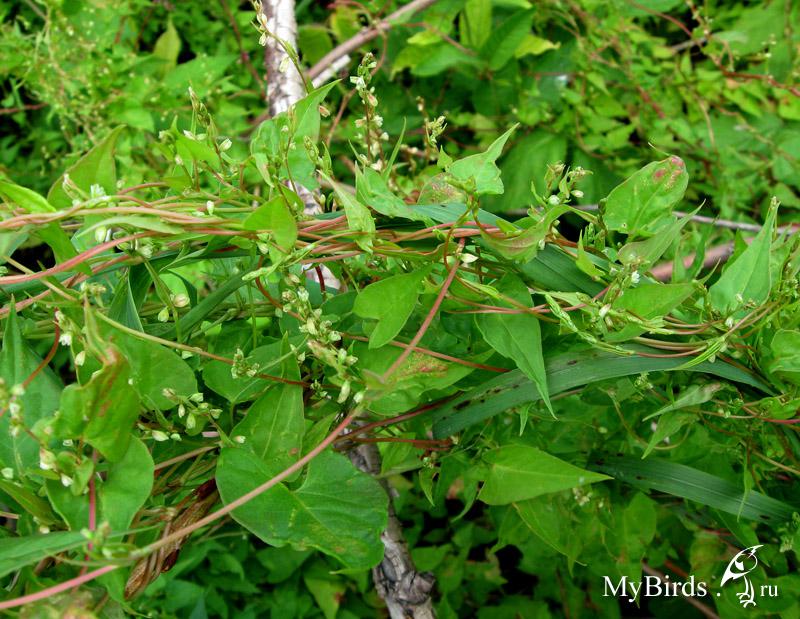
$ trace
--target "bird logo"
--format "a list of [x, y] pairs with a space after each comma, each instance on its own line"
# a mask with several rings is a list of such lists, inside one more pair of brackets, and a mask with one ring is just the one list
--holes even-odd
[[740, 551], [732, 558], [728, 565], [721, 581], [720, 586], [724, 586], [727, 582], [742, 579], [745, 585], [744, 590], [737, 594], [742, 607], [755, 606], [755, 591], [752, 584], [746, 576], [757, 567], [758, 561], [755, 552], [764, 545], [755, 545]]

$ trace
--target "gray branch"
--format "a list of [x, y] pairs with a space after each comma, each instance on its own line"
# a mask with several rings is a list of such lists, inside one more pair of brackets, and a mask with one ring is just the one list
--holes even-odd
[[[381, 537], [385, 550], [384, 557], [380, 564], [373, 569], [373, 578], [377, 592], [386, 604], [392, 619], [435, 619], [430, 594], [434, 585], [433, 575], [417, 573], [403, 536], [402, 526], [394, 510], [392, 498], [393, 490], [386, 480], [378, 478], [389, 499], [387, 527]], [[268, 77], [267, 88], [268, 114], [274, 116], [285, 111], [292, 105], [305, 96], [306, 90], [303, 78], [287, 52], [287, 48], [296, 49], [297, 29], [294, 0], [263, 0], [262, 9], [268, 33], [265, 49], [265, 64]], [[380, 454], [374, 444], [364, 444], [350, 449], [349, 456], [354, 465], [362, 471], [376, 477], [380, 474], [381, 466]], [[312, 215], [322, 211], [312, 192], [300, 185], [294, 188], [305, 204], [305, 212]], [[430, 5], [433, 0], [417, 0], [407, 6], [415, 9]], [[323, 273], [327, 284], [331, 283], [338, 288], [338, 283], [324, 266]], [[345, 54], [340, 54], [335, 58], [331, 58], [331, 64]]]

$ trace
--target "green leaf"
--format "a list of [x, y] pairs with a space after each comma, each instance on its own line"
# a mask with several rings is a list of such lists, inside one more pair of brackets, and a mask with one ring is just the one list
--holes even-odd
[[[55, 212], [56, 210], [46, 199], [34, 191], [6, 181], [0, 181], [0, 194], [6, 200], [14, 203], [19, 207], [29, 213], [42, 213]], [[75, 256], [77, 252], [58, 222], [53, 222], [36, 230], [36, 234], [47, 244], [51, 247], [56, 258], [59, 262], [67, 260]]]
[[459, 23], [462, 42], [473, 49], [479, 49], [483, 45], [490, 35], [491, 29], [486, 26], [492, 22], [492, 4], [491, 0], [467, 0], [461, 13], [459, 19]]
[[246, 230], [271, 231], [272, 235], [270, 246], [270, 256], [273, 263], [278, 262], [286, 255], [292, 252], [298, 236], [297, 222], [287, 206], [285, 200], [279, 196], [272, 199], [252, 212], [244, 221], [242, 225]]
[[772, 285], [769, 262], [771, 249], [771, 241], [777, 213], [777, 203], [772, 203], [765, 224], [747, 248], [727, 266], [720, 277], [709, 289], [709, 299], [713, 308], [723, 314], [731, 313], [750, 301], [760, 305], [768, 298]]
[[[6, 495], [22, 509], [35, 518], [40, 523], [46, 525], [51, 525], [57, 522], [57, 518], [46, 501], [38, 496], [35, 492], [28, 488], [12, 481], [4, 479], [0, 479], [0, 492]], [[4, 502], [9, 499], [4, 498]]]
[[569, 522], [565, 520], [563, 512], [551, 498], [546, 496], [513, 503], [514, 507], [522, 521], [541, 541], [560, 553], [572, 559], [576, 553], [576, 542], [578, 541], [574, 535]]
[[[525, 10], [516, 13], [507, 18], [498, 28], [492, 30], [491, 34], [481, 51], [481, 56], [489, 61], [489, 68], [494, 71], [501, 69], [514, 55], [516, 51], [529, 35], [532, 25], [534, 10]], [[488, 27], [488, 24], [483, 26]]]
[[157, 38], [153, 51], [153, 55], [165, 62], [163, 73], [165, 74], [177, 65], [178, 58], [181, 48], [181, 40], [179, 34], [175, 28], [171, 18], [168, 18], [167, 29]]
[[[227, 298], [246, 283], [242, 276], [254, 269], [254, 264], [249, 264], [239, 273], [226, 279], [221, 285], [207, 295], [196, 305], [180, 318], [179, 323], [183, 334], [189, 333], [195, 326], [199, 324]], [[174, 324], [170, 324], [163, 331], [159, 332], [159, 336], [165, 339], [170, 339], [176, 337], [176, 329]]]
[[[646, 320], [657, 319], [660, 323], [662, 317], [667, 315], [698, 291], [698, 287], [692, 283], [669, 284], [651, 283], [641, 283], [635, 287], [626, 289], [614, 300], [612, 307], [617, 310], [627, 310], [639, 318]], [[610, 342], [621, 342], [638, 336], [646, 331], [645, 327], [634, 324], [628, 324], [619, 331], [609, 333], [605, 339]]]
[[53, 423], [54, 436], [60, 439], [81, 439], [93, 446], [109, 461], [118, 463], [124, 456], [131, 441], [131, 431], [139, 413], [139, 397], [129, 382], [131, 375], [130, 364], [117, 348], [110, 346], [105, 349], [106, 358], [103, 367], [92, 375], [91, 379], [86, 385], [69, 384], [61, 394], [59, 412]]
[[529, 55], [533, 55], [538, 56], [550, 50], [558, 49], [560, 47], [560, 43], [555, 43], [549, 40], [541, 38], [529, 33], [517, 48], [514, 53], [515, 58], [520, 58]]
[[176, 352], [154, 342], [138, 338], [111, 327], [103, 326], [102, 331], [123, 353], [130, 364], [131, 384], [135, 390], [146, 403], [160, 410], [168, 410], [176, 406], [175, 402], [164, 396], [163, 391], [167, 388], [172, 389], [179, 395], [188, 397], [198, 391], [196, 378], [192, 369]]
[[[0, 375], [9, 389], [15, 385], [20, 385], [34, 372], [41, 362], [41, 358], [31, 349], [22, 336], [19, 323], [19, 318], [15, 310], [12, 298], [12, 309], [5, 321], [0, 356]], [[43, 369], [27, 387], [20, 401], [23, 420], [26, 427], [31, 428], [38, 421], [50, 415], [58, 408], [62, 385], [49, 366]], [[38, 467], [38, 444], [27, 432], [21, 432], [13, 437], [10, 430], [10, 414], [5, 414], [0, 420], [0, 464], [11, 467], [22, 473], [26, 468]]]
[[666, 315], [688, 298], [697, 290], [696, 286], [690, 283], [676, 284], [644, 283], [627, 289], [619, 295], [613, 304], [613, 308], [627, 310], [645, 319]]
[[502, 194], [504, 189], [500, 175], [500, 171], [495, 162], [502, 153], [505, 144], [518, 125], [515, 125], [494, 141], [485, 152], [469, 156], [452, 163], [448, 170], [452, 177], [463, 182], [474, 181], [475, 195], [492, 194]]
[[191, 138], [182, 133], [176, 133], [175, 138], [175, 147], [178, 155], [186, 162], [192, 161], [208, 163], [216, 167], [220, 162], [220, 158], [216, 151], [204, 140]]
[[[104, 479], [96, 475], [96, 489], [99, 510], [97, 522], [108, 522], [113, 531], [121, 532], [128, 529], [134, 517], [149, 497], [153, 487], [154, 462], [146, 446], [137, 437], [132, 437], [127, 450], [121, 460], [109, 466]], [[52, 505], [72, 530], [78, 531], [88, 526], [89, 519], [89, 501], [88, 494], [75, 495], [74, 486], [68, 488], [63, 486], [60, 480], [46, 480], [46, 488], [48, 497]]]
[[[275, 384], [251, 405], [245, 417], [231, 432], [232, 436], [240, 435], [246, 437], [245, 445], [263, 461], [265, 471], [271, 475], [277, 474], [298, 459], [301, 454], [305, 426], [303, 396], [303, 389], [300, 385], [284, 384]], [[300, 371], [295, 357], [291, 352], [287, 338], [282, 343], [281, 354], [285, 356], [280, 373], [281, 377], [293, 380], [300, 380]]]
[[[434, 438], [446, 438], [472, 425], [518, 406], [541, 399], [538, 388], [518, 369], [491, 379], [479, 386], [455, 398], [427, 415], [435, 421], [433, 430]], [[685, 365], [686, 357], [674, 359], [632, 356], [621, 356], [612, 352], [586, 349], [581, 349], [550, 356], [545, 355], [548, 387], [552, 396], [577, 387], [608, 379], [654, 371], [672, 371]], [[739, 368], [718, 360], [713, 363], [705, 361], [686, 369], [687, 371], [708, 373], [768, 391], [766, 385], [749, 373]], [[631, 347], [632, 352], [638, 351], [657, 352], [655, 348]]]
[[[203, 369], [203, 379], [207, 387], [216, 392], [231, 403], [239, 403], [251, 400], [260, 395], [271, 384], [256, 376], [252, 377], [242, 376], [233, 378], [230, 365], [216, 361], [211, 361]], [[281, 340], [253, 349], [246, 358], [246, 362], [251, 365], [258, 365], [259, 372], [268, 374], [276, 372], [275, 368], [280, 361], [282, 346]], [[302, 343], [305, 336], [294, 336], [289, 339], [291, 344], [299, 347]], [[215, 352], [232, 356], [236, 349], [225, 347]]]
[[[116, 184], [117, 180], [114, 154], [116, 143], [124, 127], [117, 127], [66, 171], [69, 178], [78, 188], [88, 194], [92, 185], [99, 185], [110, 195], [116, 192]], [[72, 200], [65, 192], [62, 187], [65, 175], [61, 175], [52, 186], [47, 197], [48, 202], [58, 209], [68, 208], [72, 204]]]
[[117, 322], [129, 328], [143, 332], [144, 328], [141, 322], [138, 309], [132, 293], [130, 282], [130, 269], [126, 274], [119, 279], [108, 311], [108, 317]]
[[764, 523], [773, 524], [791, 519], [793, 513], [800, 510], [786, 503], [757, 492], [748, 492], [746, 496], [741, 488], [734, 484], [721, 478], [685, 465], [656, 458], [644, 460], [633, 457], [606, 456], [595, 459], [592, 468], [603, 472], [620, 481], [642, 488], [648, 488], [697, 502], [746, 519], [757, 520]]
[[310, 160], [305, 144], [307, 138], [316, 143], [319, 137], [320, 123], [319, 106], [333, 87], [339, 84], [336, 80], [312, 91], [292, 107], [291, 115], [285, 112], [263, 122], [256, 131], [250, 145], [251, 151], [263, 176], [262, 166], [266, 163], [268, 156], [283, 158], [286, 138], [281, 136], [289, 136], [291, 142], [288, 146], [288, 169], [285, 163], [281, 169], [282, 179], [288, 179], [290, 170], [293, 181], [311, 190], [318, 188], [315, 163]]
[[382, 215], [419, 221], [425, 221], [426, 217], [413, 209], [408, 205], [389, 188], [383, 176], [371, 168], [367, 167], [362, 171], [356, 168], [356, 192], [357, 198], [361, 203], [366, 204]]
[[800, 331], [793, 330], [779, 329], [774, 335], [771, 342], [771, 352], [773, 356], [773, 360], [769, 365], [769, 371], [775, 373], [796, 385], [800, 384]]
[[[564, 135], [543, 129], [537, 129], [520, 137], [510, 146], [500, 165], [504, 187], [503, 196], [490, 196], [484, 200], [483, 208], [498, 212], [527, 207], [533, 203], [532, 185], [542, 194], [545, 189], [543, 178], [549, 164], [566, 161], [568, 144]], [[594, 177], [590, 176], [583, 180], [581, 186]], [[591, 170], [596, 166], [593, 160]]]
[[[537, 317], [531, 314], [488, 313], [490, 314], [476, 314], [476, 323], [486, 342], [500, 354], [513, 360], [521, 371], [535, 384], [547, 407], [552, 412], [547, 383], [547, 379], [542, 350], [540, 323]], [[524, 283], [516, 279], [507, 277], [503, 281], [500, 290], [528, 307], [532, 307], [531, 298]]]
[[124, 457], [110, 467], [106, 478], [98, 490], [101, 519], [110, 523], [112, 530], [119, 531], [127, 530], [136, 514], [142, 507], [150, 495], [153, 486], [154, 464], [151, 454], [143, 442], [136, 437], [132, 437]]
[[363, 233], [356, 236], [356, 243], [365, 251], [372, 252], [372, 240], [376, 231], [374, 220], [370, 212], [368, 207], [363, 204], [352, 194], [332, 179], [323, 173], [319, 174], [332, 185], [337, 199], [339, 203], [344, 209], [348, 224], [351, 231]]
[[498, 238], [497, 233], [489, 234], [481, 231], [482, 242], [502, 257], [520, 262], [529, 262], [545, 247], [545, 239], [550, 232], [552, 226], [556, 219], [571, 209], [567, 206], [562, 205], [549, 209], [538, 218], [532, 218], [533, 222], [525, 229], [508, 233]]
[[43, 535], [16, 537], [4, 539], [0, 545], [0, 577], [3, 577], [26, 566], [65, 551], [80, 547], [86, 542], [86, 538], [79, 532], [56, 531]]
[[393, 340], [396, 335], [400, 332], [415, 308], [419, 295], [421, 283], [430, 271], [429, 267], [408, 273], [389, 277], [369, 285], [360, 292], [356, 298], [353, 309], [355, 313], [363, 318], [372, 318], [378, 321], [370, 336], [369, 343], [369, 348], [378, 348]]
[[29, 213], [49, 213], [57, 211], [45, 198], [34, 191], [7, 181], [0, 180], [0, 195], [9, 201], [15, 203], [19, 207]]
[[647, 457], [657, 445], [679, 431], [685, 425], [695, 420], [697, 416], [691, 413], [665, 412], [659, 419], [657, 426], [642, 456], [643, 459]]
[[519, 445], [504, 446], [484, 454], [483, 459], [488, 465], [488, 473], [478, 498], [489, 505], [501, 505], [533, 498], [541, 495], [577, 487], [605, 480], [610, 478], [604, 475], [582, 469], [531, 446]]
[[[381, 561], [384, 551], [380, 538], [387, 522], [387, 496], [377, 481], [356, 469], [345, 456], [326, 451], [319, 455], [309, 464], [306, 479], [297, 490], [291, 490], [282, 484], [276, 485], [232, 512], [234, 519], [267, 543], [275, 546], [290, 545], [314, 548], [337, 559], [348, 570], [358, 571], [371, 568]], [[217, 466], [216, 479], [223, 502], [228, 504], [273, 477], [259, 457], [245, 449], [228, 448], [221, 451]]]
[[618, 252], [618, 261], [625, 265], [630, 265], [642, 271], [647, 271], [675, 241], [683, 228], [690, 220], [694, 213], [690, 213], [673, 223], [660, 228], [655, 236], [643, 241], [626, 243]]
[[[424, 394], [434, 393], [440, 396], [453, 391], [452, 385], [474, 371], [472, 367], [450, 362], [415, 351], [401, 364], [386, 382], [379, 378], [396, 360], [403, 351], [399, 347], [387, 346], [370, 350], [366, 344], [359, 344], [354, 348], [354, 353], [368, 370], [365, 374], [366, 383], [372, 398], [369, 405], [370, 411], [381, 414], [401, 413], [409, 410], [419, 403]], [[492, 352], [488, 351], [473, 358], [477, 362], [484, 362]]]
[[675, 156], [671, 156], [663, 160], [648, 164], [615, 188], [601, 204], [601, 211], [604, 224], [610, 230], [623, 232], [631, 237], [652, 235], [659, 226], [670, 217], [672, 210], [682, 199], [688, 184], [688, 175], [683, 160]]

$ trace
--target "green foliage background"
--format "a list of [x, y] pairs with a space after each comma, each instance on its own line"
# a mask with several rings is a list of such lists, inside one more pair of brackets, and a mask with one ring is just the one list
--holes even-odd
[[[716, 583], [738, 549], [764, 543], [754, 582], [778, 585], [782, 594], [742, 611], [731, 586], [703, 602], [722, 617], [800, 615], [797, 565], [800, 446], [794, 424], [798, 400], [797, 238], [775, 230], [796, 221], [800, 202], [800, 7], [788, 0], [759, 3], [591, 1], [440, 0], [358, 51], [328, 92], [314, 91], [300, 114], [259, 125], [265, 111], [263, 53], [250, 4], [31, 0], [0, 2], [0, 161], [3, 222], [25, 212], [77, 209], [65, 226], [38, 220], [0, 231], [4, 275], [48, 269], [119, 235], [154, 231], [169, 238], [123, 246], [124, 267], [105, 270], [77, 296], [2, 314], [1, 408], [21, 404], [25, 431], [13, 437], [6, 417], [0, 442], [0, 511], [0, 556], [0, 599], [11, 599], [73, 578], [86, 558], [93, 570], [161, 538], [166, 521], [190, 505], [204, 506], [203, 485], [214, 476], [223, 505], [278, 473], [322, 441], [360, 393], [380, 444], [383, 477], [397, 490], [395, 505], [417, 567], [436, 576], [435, 605], [439, 617], [702, 616], [680, 598], [654, 598], [635, 605], [604, 596], [602, 577], [639, 579], [644, 569]], [[123, 594], [130, 564], [63, 596], [20, 611], [22, 616], [59, 616], [67, 605], [86, 616], [233, 617], [371, 617], [384, 613], [368, 571], [380, 559], [387, 501], [377, 481], [355, 470], [343, 454], [326, 451], [304, 471], [191, 538], [166, 572], [130, 601]], [[293, 193], [280, 188], [288, 160], [303, 184], [321, 184], [327, 207], [344, 211], [347, 223], [336, 229], [358, 256], [329, 265], [350, 292], [331, 296], [313, 281], [300, 284], [304, 217]], [[300, 60], [307, 67], [397, 5], [374, 2], [321, 4], [297, 3]], [[436, 314], [436, 299], [461, 248], [444, 233], [402, 237], [435, 224], [469, 228], [472, 218], [508, 236], [502, 239], [472, 226], [463, 276]], [[91, 212], [108, 196], [151, 181], [137, 206], [178, 204], [179, 217]], [[381, 381], [401, 353], [391, 340], [410, 341], [433, 306], [436, 318], [419, 346], [448, 355], [443, 359], [414, 353], [389, 385]], [[98, 471], [97, 520], [137, 536], [85, 539], [89, 510], [84, 491]], [[759, 235], [672, 217], [693, 210], [731, 223], [765, 224]], [[0, 292], [4, 309], [45, 287], [8, 280]], [[702, 270], [703, 251], [732, 242], [727, 267]], [[60, 332], [62, 344], [22, 394], [12, 391], [36, 370]], [[206, 218], [237, 234], [230, 243], [187, 218]], [[384, 428], [380, 422], [433, 403], [432, 412]], [[206, 450], [154, 477], [153, 468], [196, 449]], [[668, 284], [646, 276], [652, 267], [672, 262]], [[337, 358], [332, 331], [355, 334]], [[348, 76], [373, 76], [365, 91]], [[306, 157], [304, 136], [315, 144], [317, 158]], [[300, 520], [264, 517], [295, 510]], [[369, 50], [378, 64], [356, 68]], [[117, 196], [108, 205], [136, 207]]]

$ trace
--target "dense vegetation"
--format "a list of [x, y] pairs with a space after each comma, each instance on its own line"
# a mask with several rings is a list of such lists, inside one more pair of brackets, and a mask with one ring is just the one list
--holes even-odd
[[[438, 617], [800, 616], [800, 442], [796, 414], [800, 398], [800, 243], [794, 231], [800, 200], [800, 8], [789, 0], [748, 4], [572, 0], [439, 0], [380, 23], [404, 2], [297, 2], [298, 48], [277, 71], [304, 71], [307, 95], [287, 112], [269, 115], [263, 45], [270, 37], [251, 4], [88, 0], [2, 1], [0, 145], [0, 610], [26, 617], [386, 617], [380, 573], [387, 527], [404, 538]], [[708, 582], [709, 595], [608, 595], [608, 583], [647, 578]], [[744, 579], [720, 583], [734, 554], [757, 545], [754, 606], [742, 607]], [[330, 51], [377, 24], [379, 32], [330, 68]]]

